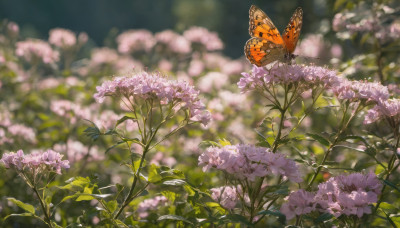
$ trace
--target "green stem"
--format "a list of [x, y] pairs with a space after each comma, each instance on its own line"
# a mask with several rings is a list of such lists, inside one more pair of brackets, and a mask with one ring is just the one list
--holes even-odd
[[329, 155], [338, 142], [340, 138], [352, 120], [356, 115], [362, 108], [361, 104], [359, 103], [356, 109], [352, 115], [351, 115], [346, 123], [347, 124], [342, 124], [346, 121], [344, 121], [347, 111], [347, 108], [346, 108], [340, 124], [342, 126], [338, 133], [337, 134], [333, 142], [329, 147], [325, 153], [323, 158], [317, 169], [311, 179], [307, 186], [306, 190], [310, 190], [312, 185], [322, 168], [322, 167], [325, 163]]
[[46, 222], [48, 226], [52, 228], [53, 226], [51, 222], [50, 216], [41, 196], [40, 195], [35, 186], [32, 187], [34, 188], [32, 188], [36, 195], [39, 199], [39, 201], [41, 205], [45, 218], [45, 222]]
[[[397, 149], [399, 146], [400, 140], [400, 136], [397, 136], [397, 139], [396, 144], [394, 149], [393, 154], [389, 162], [388, 167], [388, 172], [386, 178], [385, 176], [385, 181], [388, 181], [390, 176], [393, 171], [397, 169], [398, 165], [394, 166], [397, 156]], [[380, 205], [383, 200], [384, 195], [384, 191], [385, 191], [387, 185], [385, 183], [382, 188], [380, 197], [378, 201], [374, 210], [374, 212], [376, 212]]]

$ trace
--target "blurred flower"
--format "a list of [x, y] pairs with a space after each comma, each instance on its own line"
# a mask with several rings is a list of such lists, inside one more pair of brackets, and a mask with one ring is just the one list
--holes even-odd
[[276, 153], [272, 153], [270, 149], [266, 148], [249, 145], [243, 145], [239, 144], [237, 145], [228, 145], [221, 148], [217, 147], [209, 147], [199, 158], [199, 165], [203, 165], [203, 171], [206, 171], [212, 167], [225, 171], [237, 178], [242, 179], [247, 179], [250, 181], [254, 181], [256, 177], [264, 177], [272, 174], [277, 175], [281, 175], [293, 181], [298, 183], [302, 181], [298, 168], [295, 162], [287, 158], [282, 154]]
[[198, 88], [203, 92], [211, 92], [211, 91], [213, 88], [218, 90], [219, 89], [223, 87], [228, 81], [228, 75], [218, 72], [214, 71], [216, 72], [210, 72], [203, 76], [202, 76], [198, 82]]
[[244, 68], [243, 62], [239, 60], [232, 60], [234, 61], [230, 61], [222, 65], [222, 67], [221, 72], [228, 75], [232, 75], [241, 74], [239, 73], [243, 72]]
[[124, 32], [117, 37], [118, 49], [119, 52], [125, 54], [131, 53], [135, 51], [141, 50], [148, 51], [154, 46], [155, 42], [155, 40], [151, 32], [147, 30], [141, 29], [143, 30], [129, 30]]
[[112, 64], [117, 61], [119, 56], [118, 56], [117, 52], [113, 49], [107, 48], [108, 47], [104, 47], [102, 48], [97, 48], [92, 50], [91, 57], [90, 61], [91, 60], [90, 64], [94, 66], [96, 66], [104, 64]]
[[183, 33], [183, 36], [188, 40], [192, 42], [196, 42], [201, 44], [209, 51], [220, 50], [223, 48], [223, 44], [221, 40], [219, 38], [217, 34], [218, 33], [208, 31], [206, 28], [198, 27], [191, 27]]
[[78, 39], [78, 43], [81, 45], [85, 44], [88, 40], [89, 38], [87, 33], [85, 32], [81, 32], [80, 34], [79, 32]]
[[97, 102], [102, 103], [106, 96], [122, 96], [128, 99], [132, 98], [137, 99], [157, 99], [163, 105], [175, 102], [176, 111], [183, 109], [183, 110], [188, 109], [191, 120], [200, 122], [205, 125], [210, 121], [210, 115], [208, 111], [205, 111], [205, 105], [200, 100], [198, 96], [199, 92], [187, 83], [183, 81], [176, 81], [168, 80], [160, 74], [153, 73], [141, 72], [129, 77], [125, 76], [117, 77], [113, 80], [104, 82], [101, 86], [96, 86], [97, 92], [94, 96]]
[[339, 44], [336, 44], [332, 45], [332, 46], [330, 50], [332, 56], [336, 58], [340, 58], [341, 57], [343, 52], [342, 48]]
[[183, 54], [187, 54], [187, 53], [191, 52], [191, 43], [184, 37], [176, 33], [171, 30], [166, 30], [155, 34], [155, 38], [157, 42], [162, 43], [164, 43], [168, 47], [170, 51]]
[[346, 16], [342, 13], [338, 13], [334, 16], [333, 20], [332, 25], [333, 30], [337, 32], [343, 30], [346, 26]]
[[158, 64], [158, 68], [162, 71], [166, 71], [168, 72], [172, 70], [173, 68], [173, 64], [169, 61], [165, 59], [161, 59], [163, 60], [160, 60]]
[[61, 28], [56, 28], [49, 31], [49, 43], [50, 43], [58, 47], [66, 49], [67, 48], [69, 48], [75, 45], [77, 41], [75, 33], [69, 30]]
[[389, 30], [389, 34], [391, 38], [395, 39], [399, 39], [400, 37], [400, 20], [397, 20], [395, 21], [390, 25]]
[[16, 45], [16, 55], [24, 58], [26, 61], [31, 62], [36, 58], [40, 60], [44, 63], [50, 64], [51, 63], [57, 62], [59, 59], [59, 54], [58, 52], [53, 50], [48, 43], [41, 40], [31, 39], [27, 39], [29, 40], [17, 42]]
[[33, 129], [21, 124], [14, 124], [10, 126], [9, 125], [7, 129], [10, 134], [14, 136], [17, 136], [26, 141], [32, 143], [36, 143], [36, 134], [34, 130]]
[[176, 160], [175, 158], [171, 157], [166, 157], [164, 153], [162, 152], [157, 152], [156, 154], [152, 156], [152, 158], [150, 162], [150, 164], [160, 165], [165, 165], [169, 167], [171, 167], [175, 165], [177, 161]]
[[9, 36], [14, 38], [18, 37], [19, 32], [19, 28], [18, 24], [17, 24], [14, 22], [9, 22], [7, 25], [7, 32]]
[[239, 198], [238, 192], [236, 191], [236, 187], [230, 186], [222, 186], [224, 187], [214, 188], [210, 189], [211, 193], [211, 198], [215, 201], [220, 203], [224, 208], [231, 209], [235, 208], [235, 207], [237, 203], [240, 199]]
[[38, 86], [39, 90], [45, 90], [54, 88], [58, 87], [61, 83], [61, 81], [59, 79], [51, 77], [52, 78], [46, 78], [42, 80], [38, 83]]
[[15, 169], [19, 171], [23, 171], [26, 170], [34, 174], [37, 174], [46, 170], [54, 171], [58, 174], [61, 174], [61, 169], [63, 168], [65, 169], [70, 167], [68, 160], [60, 160], [64, 156], [52, 150], [48, 150], [42, 153], [38, 152], [34, 152], [30, 154], [25, 155], [21, 149], [16, 153], [12, 152], [3, 154], [1, 161], [5, 166], [7, 168]]
[[72, 102], [68, 100], [53, 100], [50, 107], [51, 111], [58, 115], [59, 116], [66, 118], [70, 121], [71, 125], [76, 123], [78, 119], [86, 119], [90, 118], [90, 110], [87, 108], [82, 107], [78, 104]]
[[284, 199], [289, 202], [287, 202], [283, 204], [280, 210], [283, 214], [285, 214], [287, 220], [289, 220], [293, 218], [297, 215], [307, 214], [315, 210], [316, 205], [314, 201], [314, 194], [310, 192], [308, 192], [302, 189], [299, 190], [295, 192], [293, 192], [287, 197]]
[[200, 60], [196, 58], [194, 58], [190, 63], [188, 70], [188, 75], [193, 77], [198, 76], [204, 71], [205, 67], [204, 63]]
[[81, 142], [68, 139], [67, 143], [65, 144], [56, 144], [53, 146], [54, 150], [66, 154], [68, 159], [71, 163], [82, 161], [86, 156], [88, 161], [95, 161], [101, 160], [105, 159], [103, 153], [99, 153], [98, 148], [95, 146], [91, 147], [90, 149], [86, 146], [81, 143]]
[[159, 207], [164, 206], [166, 206], [168, 199], [164, 196], [156, 196], [155, 198], [149, 199], [144, 200], [138, 204], [137, 212], [140, 218], [144, 218], [148, 216], [150, 211], [159, 209]]
[[316, 58], [321, 56], [321, 54], [325, 54], [327, 45], [324, 42], [323, 38], [321, 34], [308, 34], [301, 42], [297, 47], [295, 53], [296, 54], [307, 57]]

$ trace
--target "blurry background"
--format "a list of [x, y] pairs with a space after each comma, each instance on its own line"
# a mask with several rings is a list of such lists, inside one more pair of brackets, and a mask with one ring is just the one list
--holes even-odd
[[149, 1], [127, 0], [112, 1], [102, 0], [14, 0], [0, 0], [0, 19], [8, 19], [20, 25], [22, 37], [32, 37], [47, 39], [49, 30], [57, 27], [66, 28], [76, 32], [87, 32], [90, 38], [94, 40], [96, 47], [112, 42], [113, 38], [123, 30], [144, 28], [153, 32], [159, 32], [166, 29], [172, 29], [179, 33], [193, 25], [205, 27], [218, 33], [225, 45], [224, 54], [234, 58], [242, 56], [244, 43], [249, 39], [248, 28], [248, 11], [251, 5], [255, 4], [267, 13], [279, 30], [283, 31], [295, 9], [300, 6], [304, 11], [302, 34], [310, 33], [327, 33], [330, 29], [331, 21], [334, 14], [333, 10], [334, 0], [270, 0], [266, 1], [258, 0], [156, 0]]

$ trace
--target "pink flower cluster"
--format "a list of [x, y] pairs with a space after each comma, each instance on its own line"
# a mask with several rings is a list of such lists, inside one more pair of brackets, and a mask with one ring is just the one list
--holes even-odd
[[287, 219], [291, 219], [297, 215], [306, 214], [316, 210], [325, 213], [329, 213], [337, 217], [344, 215], [356, 215], [360, 218], [365, 214], [371, 214], [371, 209], [370, 205], [377, 202], [378, 196], [381, 192], [382, 185], [377, 177], [373, 172], [365, 175], [360, 173], [354, 173], [347, 176], [343, 175], [331, 178], [326, 182], [319, 184], [317, 193], [305, 192], [307, 191], [301, 190], [292, 193], [285, 199], [289, 201], [282, 205], [281, 212], [286, 215]]
[[211, 193], [211, 198], [215, 201], [220, 203], [224, 208], [231, 209], [235, 208], [235, 207], [239, 200], [239, 196], [237, 190], [237, 188], [232, 186], [222, 186], [224, 187], [214, 188], [210, 189]]
[[147, 51], [151, 50], [155, 43], [155, 40], [152, 33], [150, 31], [144, 30], [129, 30], [124, 32], [117, 37], [118, 49], [119, 52], [124, 54], [128, 54], [134, 51], [143, 50]]
[[212, 167], [222, 170], [240, 179], [246, 179], [253, 181], [258, 177], [264, 177], [272, 174], [275, 175], [280, 175], [293, 181], [298, 183], [302, 181], [297, 165], [294, 161], [286, 158], [283, 154], [273, 153], [269, 149], [262, 147], [258, 147], [251, 145], [245, 145], [239, 144], [237, 145], [228, 145], [221, 148], [217, 147], [209, 147], [199, 158], [199, 165], [203, 165], [203, 171], [206, 171]]
[[285, 198], [288, 202], [282, 205], [282, 206], [280, 210], [282, 213], [286, 215], [286, 219], [289, 220], [293, 218], [297, 215], [307, 214], [315, 210], [316, 206], [316, 205], [314, 201], [314, 194], [310, 192], [308, 192], [302, 189], [299, 190], [295, 192], [293, 192], [287, 197]]
[[335, 83], [339, 80], [337, 76], [335, 71], [327, 69], [322, 67], [314, 66], [288, 65], [280, 63], [276, 63], [269, 68], [267, 67], [258, 67], [254, 65], [251, 73], [243, 72], [239, 82], [237, 83], [242, 92], [245, 92], [253, 90], [264, 90], [265, 86], [270, 87], [276, 84], [291, 84], [296, 83], [304, 87], [301, 91], [307, 90], [315, 86], [319, 86], [328, 87]]
[[68, 160], [62, 160], [63, 155], [54, 151], [50, 149], [44, 152], [34, 152], [30, 154], [25, 155], [22, 150], [17, 151], [17, 153], [12, 152], [3, 154], [2, 158], [0, 161], [4, 164], [6, 168], [11, 168], [16, 170], [21, 171], [27, 170], [33, 173], [37, 173], [46, 170], [54, 171], [58, 174], [61, 174], [61, 169], [63, 168], [65, 169], [70, 167]]
[[369, 109], [366, 115], [364, 120], [364, 124], [370, 124], [377, 121], [382, 119], [389, 118], [391, 119], [390, 124], [392, 124], [395, 126], [399, 126], [400, 124], [400, 99], [389, 99], [385, 100], [382, 100], [378, 101], [376, 105], [371, 109]]
[[65, 29], [60, 28], [56, 28], [49, 31], [49, 43], [61, 48], [69, 48], [75, 45], [77, 41], [76, 36], [72, 31]]
[[196, 42], [202, 44], [208, 51], [221, 50], [223, 47], [223, 43], [219, 38], [217, 33], [208, 31], [206, 28], [198, 27], [191, 27], [183, 33], [183, 36], [188, 40], [192, 42]]
[[55, 52], [48, 43], [41, 40], [31, 39], [27, 39], [29, 40], [17, 42], [16, 45], [16, 55], [22, 57], [27, 61], [31, 62], [36, 58], [40, 60], [44, 63], [49, 64], [59, 61], [59, 54], [56, 50]]
[[191, 42], [184, 37], [176, 33], [171, 30], [166, 30], [155, 34], [155, 39], [160, 43], [167, 45], [168, 49], [173, 52], [184, 54], [190, 53], [191, 51]]
[[387, 87], [382, 85], [377, 82], [357, 81], [353, 81], [345, 79], [341, 79], [336, 85], [331, 87], [331, 89], [338, 98], [344, 100], [356, 101], [359, 100], [364, 100], [367, 102], [371, 101], [376, 103], [382, 100], [385, 100], [389, 98], [389, 92]]
[[167, 204], [168, 200], [165, 196], [156, 196], [155, 198], [147, 199], [139, 203], [137, 210], [139, 217], [144, 218], [148, 216], [149, 215], [149, 211], [153, 210], [157, 210], [160, 206], [164, 206]]
[[176, 107], [189, 110], [190, 114], [191, 120], [200, 122], [205, 125], [210, 121], [210, 113], [205, 110], [205, 105], [199, 100], [199, 92], [187, 83], [183, 81], [178, 81], [168, 80], [160, 74], [155, 73], [151, 74], [147, 72], [143, 72], [130, 76], [123, 76], [114, 78], [114, 80], [105, 82], [100, 86], [96, 86], [97, 92], [94, 96], [97, 102], [102, 103], [106, 96], [122, 96], [129, 99], [133, 97], [135, 99], [158, 99], [162, 105], [169, 104], [174, 102]]

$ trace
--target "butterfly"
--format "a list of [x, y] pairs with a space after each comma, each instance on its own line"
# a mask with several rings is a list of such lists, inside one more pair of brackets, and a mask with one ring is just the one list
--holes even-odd
[[249, 33], [252, 38], [247, 41], [244, 48], [245, 55], [250, 62], [258, 66], [263, 66], [277, 60], [283, 62], [289, 62], [296, 57], [293, 53], [296, 47], [299, 38], [302, 25], [303, 12], [300, 7], [296, 9], [291, 18], [289, 23], [285, 29], [282, 37], [270, 18], [259, 8], [253, 5], [252, 5], [249, 11]]

